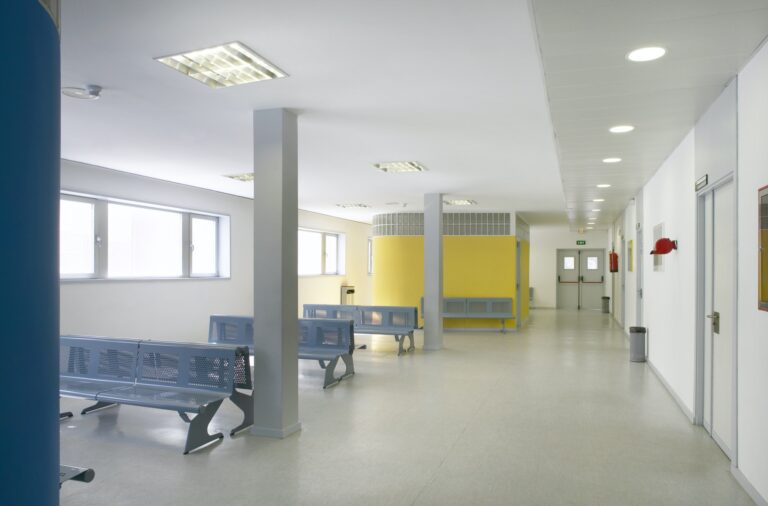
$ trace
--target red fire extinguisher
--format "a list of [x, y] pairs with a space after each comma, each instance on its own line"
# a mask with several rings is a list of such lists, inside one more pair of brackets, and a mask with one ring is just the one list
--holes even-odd
[[618, 255], [615, 251], [611, 251], [610, 253], [609, 251], [609, 270], [611, 273], [615, 273], [619, 272], [619, 268]]

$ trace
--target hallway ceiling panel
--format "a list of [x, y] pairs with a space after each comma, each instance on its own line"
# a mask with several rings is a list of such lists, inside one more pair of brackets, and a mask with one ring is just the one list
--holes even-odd
[[[102, 85], [102, 99], [90, 103], [62, 98], [62, 154], [64, 158], [249, 197], [252, 185], [221, 177], [252, 171], [251, 111], [284, 107], [299, 113], [299, 202], [301, 208], [368, 222], [374, 213], [421, 209], [424, 193], [439, 192], [479, 202], [472, 210], [563, 210], [564, 201], [538, 49], [527, 0], [440, 0], [408, 1], [348, 0], [310, 1], [180, 0], [115, 2], [80, 0], [62, 3], [62, 86]], [[287, 78], [213, 90], [157, 62], [153, 58], [212, 46], [239, 40], [289, 74]], [[424, 174], [387, 175], [373, 168], [374, 162], [416, 160], [429, 168]], [[336, 204], [365, 203], [369, 209], [341, 209]]]
[[[768, 33], [768, 3], [763, 0], [590, 0], [532, 0], [553, 126], [556, 135], [562, 181], [572, 228], [585, 227], [588, 210], [594, 208], [593, 198], [604, 198], [597, 227], [607, 228], [672, 152], [706, 109], [743, 66]], [[667, 55], [655, 62], [631, 63], [625, 57], [632, 49], [658, 45], [667, 49]], [[632, 124], [636, 130], [625, 134], [609, 134], [610, 126]], [[602, 164], [605, 157], [621, 157], [622, 163]], [[608, 189], [595, 188], [598, 183], [612, 184]]]

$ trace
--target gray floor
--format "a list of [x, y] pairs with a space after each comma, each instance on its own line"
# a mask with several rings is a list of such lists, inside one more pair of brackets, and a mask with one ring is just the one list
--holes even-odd
[[[90, 484], [66, 483], [61, 490], [61, 505], [322, 505], [326, 504], [553, 505], [734, 505], [753, 504], [729, 473], [729, 461], [704, 431], [690, 424], [652, 372], [644, 364], [629, 364], [626, 340], [606, 314], [545, 311], [534, 312], [527, 328], [521, 333], [447, 333], [443, 352], [421, 352], [398, 358], [390, 338], [361, 338], [373, 348], [355, 353], [357, 375], [324, 392], [321, 371], [313, 362], [301, 361], [300, 404], [303, 431], [282, 441], [243, 435], [188, 456], [181, 455], [186, 426], [175, 413], [122, 406], [61, 423], [62, 463], [95, 468], [97, 478]], [[227, 403], [212, 424], [223, 429], [238, 424], [237, 412]], [[62, 408], [77, 411], [88, 403], [64, 398]]]

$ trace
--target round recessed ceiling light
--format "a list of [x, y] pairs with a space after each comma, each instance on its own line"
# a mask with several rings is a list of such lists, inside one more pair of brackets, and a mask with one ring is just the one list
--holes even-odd
[[606, 200], [601, 198], [597, 198], [592, 200], [594, 201], [592, 202], [603, 202]]
[[612, 186], [609, 184], [599, 184], [598, 183], [597, 188], [608, 188]]
[[629, 52], [626, 57], [629, 61], [636, 62], [649, 62], [663, 57], [666, 53], [666, 49], [662, 47], [642, 47]]
[[618, 125], [610, 128], [609, 131], [616, 134], [627, 133], [632, 132], [635, 128], [634, 126], [630, 125]]
[[102, 88], [96, 85], [89, 85], [84, 88], [74, 87], [65, 87], [61, 89], [62, 94], [69, 97], [84, 100], [95, 100], [99, 99]]
[[602, 162], [607, 164], [618, 163], [622, 161], [622, 159], [617, 157], [610, 157], [608, 158], [604, 158], [602, 161]]

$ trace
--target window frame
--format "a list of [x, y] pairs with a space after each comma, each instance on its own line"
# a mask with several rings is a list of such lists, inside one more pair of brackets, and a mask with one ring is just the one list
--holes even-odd
[[764, 262], [763, 257], [766, 253], [763, 249], [763, 231], [768, 229], [768, 217], [763, 215], [762, 200], [768, 197], [768, 185], [758, 188], [758, 200], [757, 204], [758, 210], [757, 222], [758, 226], [758, 257], [757, 261], [758, 265], [758, 284], [757, 288], [758, 300], [758, 310], [768, 312], [768, 294], [763, 294], [764, 277], [768, 277], [768, 272], [764, 271], [763, 266]]
[[[216, 279], [223, 280], [230, 279], [230, 268], [229, 245], [222, 242], [229, 242], [230, 216], [222, 214], [211, 213], [200, 210], [192, 210], [170, 206], [97, 195], [85, 194], [68, 190], [61, 190], [59, 199], [93, 203], [94, 207], [94, 274], [89, 276], [75, 275], [59, 275], [60, 282], [123, 281], [212, 280]], [[108, 249], [109, 245], [108, 228], [108, 204], [113, 204], [160, 211], [177, 213], [181, 215], [182, 239], [182, 276], [133, 276], [109, 277], [108, 272]], [[216, 247], [216, 274], [191, 274], [192, 253], [192, 218], [206, 219], [215, 221]]]
[[[321, 234], [321, 242], [320, 261], [321, 273], [302, 274], [298, 272], [298, 257], [297, 260], [297, 273], [298, 277], [329, 276], [343, 276], [345, 270], [344, 265], [346, 242], [345, 234], [338, 232], [314, 229], [305, 227], [298, 227], [297, 232], [297, 241], [299, 232], [307, 232]], [[326, 257], [327, 253], [326, 246], [326, 238], [330, 236], [335, 237], [337, 242], [336, 257], [335, 262], [336, 268], [334, 272], [326, 272]]]
[[368, 269], [367, 272], [370, 276], [374, 274], [373, 269], [373, 238], [368, 236], [367, 245], [368, 243], [367, 260], [367, 265]]

